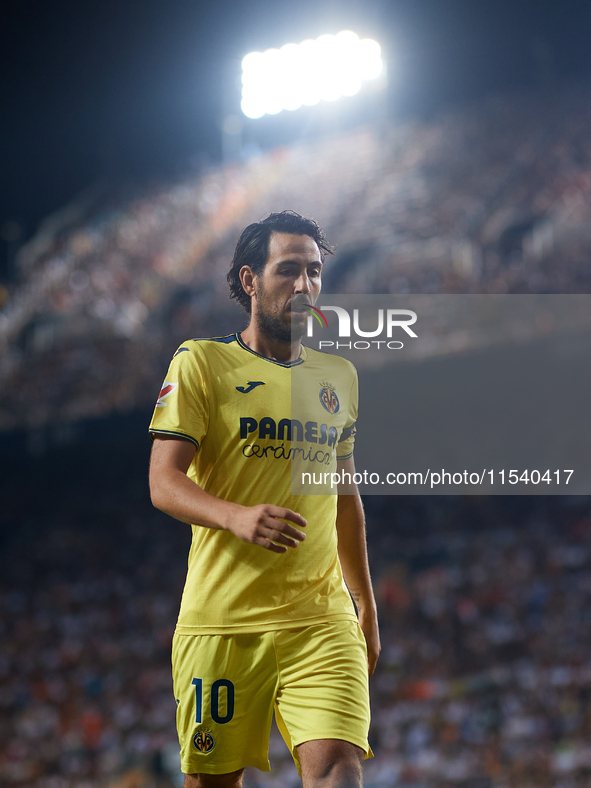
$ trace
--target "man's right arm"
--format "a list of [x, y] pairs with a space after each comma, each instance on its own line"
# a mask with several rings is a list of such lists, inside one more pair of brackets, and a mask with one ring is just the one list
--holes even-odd
[[220, 499], [206, 492], [186, 475], [196, 449], [191, 441], [165, 436], [155, 436], [153, 444], [150, 465], [149, 479], [151, 499], [154, 506], [169, 515], [183, 522], [221, 530], [229, 530], [243, 542], [255, 544], [277, 553], [285, 553], [288, 547], [295, 548], [306, 535], [293, 526], [304, 527], [307, 523], [301, 515], [288, 509], [268, 504], [249, 507]]

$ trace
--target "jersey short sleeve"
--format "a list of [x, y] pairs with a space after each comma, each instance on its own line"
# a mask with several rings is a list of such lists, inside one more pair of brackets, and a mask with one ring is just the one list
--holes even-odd
[[337, 446], [337, 460], [341, 460], [348, 459], [353, 456], [354, 445], [356, 429], [356, 423], [358, 416], [358, 378], [356, 369], [351, 364], [352, 376], [351, 391], [348, 400], [348, 407], [347, 418]]
[[209, 419], [208, 388], [208, 377], [204, 362], [198, 356], [195, 350], [182, 345], [174, 355], [158, 397], [149, 429], [152, 438], [158, 435], [177, 436], [191, 441], [198, 447], [207, 432]]

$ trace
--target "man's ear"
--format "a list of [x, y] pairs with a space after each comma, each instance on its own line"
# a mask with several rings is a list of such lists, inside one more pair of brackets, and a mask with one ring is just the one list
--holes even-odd
[[256, 294], [255, 276], [250, 266], [246, 265], [239, 270], [239, 277], [243, 288], [246, 294], [251, 297]]

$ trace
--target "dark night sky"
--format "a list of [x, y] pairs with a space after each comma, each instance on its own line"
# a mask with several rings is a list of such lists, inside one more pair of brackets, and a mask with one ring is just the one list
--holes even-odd
[[2, 77], [0, 225], [10, 218], [24, 222], [29, 235], [39, 220], [103, 174], [128, 173], [142, 177], [171, 172], [173, 167], [200, 153], [215, 161], [220, 158], [220, 123], [225, 85], [239, 79], [239, 59], [249, 51], [349, 28], [378, 39], [389, 57], [391, 76], [387, 100], [392, 114], [425, 116], [499, 90], [533, 86], [543, 78], [588, 79], [591, 75], [591, 0], [341, 0], [300, 0], [297, 4], [283, 0], [220, 0], [207, 4], [192, 0], [100, 0], [13, 1], [0, 22]]

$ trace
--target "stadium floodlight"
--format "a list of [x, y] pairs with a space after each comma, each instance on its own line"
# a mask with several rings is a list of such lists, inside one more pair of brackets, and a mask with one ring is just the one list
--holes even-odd
[[314, 40], [309, 39], [297, 44], [290, 43], [280, 48], [246, 54], [242, 61], [242, 111], [248, 118], [257, 119], [266, 114], [274, 115], [284, 110], [296, 110], [303, 106], [311, 106], [323, 101], [333, 101], [343, 96], [352, 96], [360, 91], [364, 82], [378, 77], [383, 69], [380, 46], [375, 40], [361, 39], [352, 31], [343, 31], [335, 35], [324, 35]]

